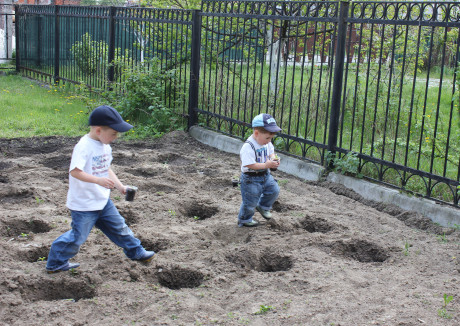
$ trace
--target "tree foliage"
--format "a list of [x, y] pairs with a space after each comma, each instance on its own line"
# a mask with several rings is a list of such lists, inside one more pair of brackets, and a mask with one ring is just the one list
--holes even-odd
[[200, 9], [201, 5], [201, 0], [140, 0], [140, 4], [145, 7], [162, 8], [187, 9]]
[[124, 0], [81, 0], [80, 5], [85, 6], [122, 6], [128, 1]]

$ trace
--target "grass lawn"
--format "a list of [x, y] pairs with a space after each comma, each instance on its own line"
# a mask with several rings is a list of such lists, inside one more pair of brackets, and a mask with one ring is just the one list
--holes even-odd
[[36, 82], [22, 77], [18, 75], [8, 75], [4, 76], [0, 76], [0, 113], [1, 117], [0, 137], [7, 138], [57, 135], [68, 136], [77, 136], [85, 134], [88, 130], [87, 124], [88, 118], [88, 110], [85, 103], [69, 93], [65, 91], [63, 86], [53, 87], [49, 88], [41, 86]]

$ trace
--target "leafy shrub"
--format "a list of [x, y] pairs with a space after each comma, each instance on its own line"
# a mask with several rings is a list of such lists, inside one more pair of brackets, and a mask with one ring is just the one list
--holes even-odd
[[106, 42], [102, 41], [97, 42], [97, 41], [92, 40], [92, 36], [88, 33], [86, 33], [81, 37], [81, 41], [78, 41], [73, 44], [70, 50], [74, 58], [77, 65], [82, 72], [86, 76], [90, 76], [97, 72], [99, 66], [104, 66], [107, 61], [107, 51], [108, 47]]
[[[70, 50], [74, 58], [77, 65], [85, 77], [91, 76], [99, 72], [102, 76], [106, 76], [109, 65], [108, 58], [108, 44], [104, 41], [94, 41], [90, 33], [86, 33], [81, 37], [81, 41], [78, 41], [73, 44]], [[123, 52], [120, 48], [116, 48], [114, 52], [114, 61], [111, 63], [114, 67], [114, 79], [116, 80], [120, 78], [124, 67], [132, 64], [132, 60], [127, 49]]]
[[124, 118], [137, 122], [137, 130], [147, 133], [159, 135], [172, 130], [180, 129], [182, 126], [182, 120], [179, 114], [174, 108], [170, 108], [165, 105], [166, 97], [170, 94], [175, 91], [176, 80], [174, 70], [163, 71], [158, 59], [152, 59], [144, 63], [131, 68], [128, 68], [123, 71], [123, 81], [117, 85], [116, 105], [115, 105]]
[[359, 171], [359, 160], [358, 153], [354, 152], [349, 152], [344, 156], [340, 158], [336, 157], [336, 153], [328, 152], [326, 158], [328, 164], [332, 163], [335, 172], [341, 172], [341, 174], [348, 174], [356, 176], [361, 178], [362, 174]]

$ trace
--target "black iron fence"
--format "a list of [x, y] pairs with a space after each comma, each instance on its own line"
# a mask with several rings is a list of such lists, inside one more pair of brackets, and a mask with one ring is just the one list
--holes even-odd
[[154, 57], [160, 60], [164, 69], [173, 68], [179, 78], [182, 91], [175, 93], [168, 105], [182, 104], [184, 111], [188, 107], [189, 125], [197, 124], [243, 139], [251, 133], [250, 122], [260, 111], [272, 114], [283, 129], [273, 142], [278, 150], [320, 164], [339, 168], [344, 173], [362, 174], [366, 178], [458, 207], [458, 190], [460, 171], [460, 118], [457, 74], [459, 46], [460, 4], [445, 2], [383, 2], [225, 1], [203, 0], [199, 11], [149, 9], [145, 8], [107, 8], [43, 6], [19, 6], [16, 11], [17, 48], [19, 57], [17, 69], [27, 74], [44, 76], [53, 82], [59, 80], [85, 83], [94, 87], [106, 88], [112, 82], [123, 78], [123, 66], [134, 66]]
[[[174, 74], [174, 79], [177, 83], [174, 88], [174, 92], [165, 93], [165, 99], [168, 105], [181, 105], [186, 111], [188, 98], [188, 85], [190, 60], [192, 12], [183, 10], [140, 8], [61, 6], [51, 6], [16, 6], [16, 22], [18, 57], [16, 62], [18, 70], [30, 77], [44, 80], [51, 83], [66, 82], [85, 84], [92, 88], [105, 89], [113, 86], [124, 78], [124, 72], [140, 65], [146, 67], [159, 63], [163, 68]], [[164, 85], [167, 90], [172, 85]], [[155, 63], [150, 60], [156, 58]]]

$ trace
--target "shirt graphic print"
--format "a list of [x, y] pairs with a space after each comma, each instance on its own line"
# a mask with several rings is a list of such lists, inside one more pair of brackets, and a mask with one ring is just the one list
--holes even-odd
[[255, 150], [256, 156], [256, 162], [259, 163], [264, 163], [267, 161], [268, 155], [268, 148], [265, 146], [262, 147]]
[[92, 174], [95, 176], [106, 176], [108, 173], [109, 167], [110, 155], [106, 153], [106, 154], [101, 155], [92, 157]]

